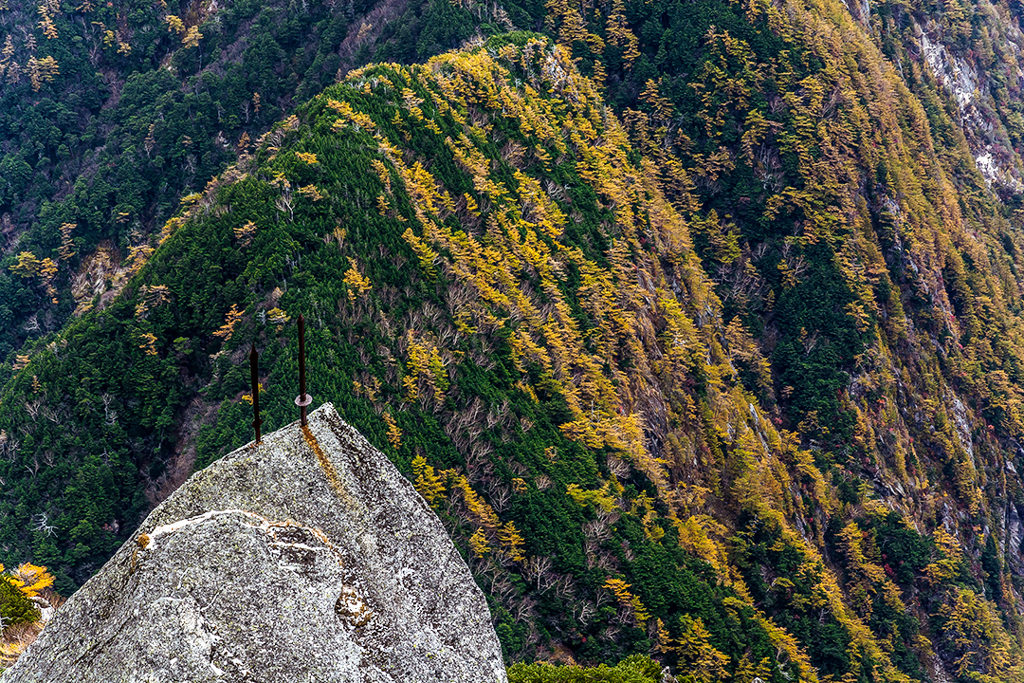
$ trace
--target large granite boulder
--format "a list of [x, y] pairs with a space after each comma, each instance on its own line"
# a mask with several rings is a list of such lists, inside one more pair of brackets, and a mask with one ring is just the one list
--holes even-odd
[[36, 643], [0, 679], [0, 683], [317, 682], [410, 682], [497, 683], [506, 681], [501, 653], [483, 596], [437, 517], [386, 458], [326, 405], [310, 414], [307, 431], [295, 423], [232, 453], [194, 476], [149, 515], [135, 536], [56, 613]]

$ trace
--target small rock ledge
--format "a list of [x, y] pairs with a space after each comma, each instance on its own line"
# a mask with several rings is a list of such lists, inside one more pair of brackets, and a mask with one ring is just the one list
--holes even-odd
[[0, 679], [0, 683], [168, 683], [177, 681], [234, 683], [277, 682], [400, 682], [505, 683], [501, 653], [483, 596], [439, 520], [392, 464], [327, 404], [310, 414], [306, 430], [295, 423], [232, 453], [195, 475], [149, 515], [135, 536], [55, 614], [37, 642]]

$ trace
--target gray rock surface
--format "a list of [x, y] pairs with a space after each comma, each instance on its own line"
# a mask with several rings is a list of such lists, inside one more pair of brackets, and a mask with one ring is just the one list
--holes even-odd
[[318, 682], [506, 682], [506, 675], [484, 597], [436, 516], [399, 472], [328, 404], [311, 413], [306, 435], [296, 423], [267, 436], [261, 445], [248, 444], [195, 475], [149, 515], [134, 537], [56, 613], [34, 645], [0, 679], [0, 683]]

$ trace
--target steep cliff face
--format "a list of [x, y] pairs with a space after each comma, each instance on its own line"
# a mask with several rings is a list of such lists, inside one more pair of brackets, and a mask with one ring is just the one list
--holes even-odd
[[41, 637], [1, 679], [5, 683], [107, 683], [137, 681], [434, 681], [500, 683], [506, 680], [500, 650], [482, 594], [436, 516], [396, 469], [327, 404], [310, 414], [308, 430], [293, 424], [233, 453], [193, 477], [154, 512], [102, 570], [62, 607]]
[[1017, 3], [958, 2], [935, 3], [928, 0], [908, 3], [874, 2], [874, 14], [865, 24], [873, 33], [874, 39], [893, 60], [917, 95], [927, 100], [929, 90], [939, 94], [948, 112], [956, 122], [984, 180], [1007, 201], [1015, 204], [1023, 185], [1020, 153], [1024, 128], [1021, 97], [1024, 75], [1021, 59], [1024, 38], [1019, 27], [1020, 7]]

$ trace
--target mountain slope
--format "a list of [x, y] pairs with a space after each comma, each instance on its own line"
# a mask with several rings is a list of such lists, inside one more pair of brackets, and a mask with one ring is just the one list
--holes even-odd
[[[493, 79], [513, 79], [485, 53], [449, 56], [454, 81], [427, 80], [431, 70], [449, 66], [442, 61], [417, 71], [424, 84], [397, 68], [380, 68], [380, 75], [357, 75], [338, 101], [329, 93], [315, 102], [305, 125], [295, 117], [267, 137], [256, 158], [237, 168], [192, 209], [119, 301], [71, 326], [69, 354], [60, 340], [41, 350], [26, 369], [56, 401], [57, 420], [36, 423], [18, 446], [23, 455], [29, 438], [61, 451], [60, 465], [46, 468], [38, 481], [25, 480], [10, 500], [39, 500], [81, 459], [61, 501], [51, 501], [53, 533], [35, 532], [36, 553], [73, 542], [68, 558], [81, 567], [115, 541], [111, 517], [122, 523], [136, 513], [115, 483], [138, 456], [172, 448], [174, 411], [192, 397], [179, 372], [206, 383], [206, 400], [226, 398], [215, 425], [197, 436], [200, 465], [232, 434], [246, 439], [243, 370], [228, 358], [258, 332], [264, 340], [269, 425], [289, 414], [293, 351], [269, 340], [289, 333], [280, 323], [303, 309], [311, 320], [310, 357], [318, 394], [338, 396], [345, 413], [380, 438], [389, 422], [392, 448], [407, 467], [424, 451], [435, 465], [463, 469], [436, 474], [423, 461], [414, 461], [421, 482], [453, 491], [449, 522], [475, 540], [481, 572], [489, 570], [507, 602], [522, 617], [532, 612], [527, 585], [503, 568], [527, 564], [524, 548], [537, 547], [533, 563], [537, 591], [549, 592], [555, 580], [591, 571], [611, 521], [594, 520], [592, 550], [584, 554], [581, 528], [595, 499], [603, 514], [617, 516], [615, 497], [626, 492], [615, 479], [603, 480], [593, 455], [561, 433], [611, 441], [609, 448], [645, 458], [635, 419], [612, 391], [595, 351], [614, 361], [618, 346], [641, 344], [625, 311], [610, 319], [616, 282], [593, 261], [614, 248], [604, 230], [618, 232], [612, 210], [599, 208], [593, 188], [582, 184], [572, 205], [592, 215], [585, 224], [574, 224], [533, 178], [501, 160], [501, 150], [468, 121], [478, 79], [498, 97]], [[525, 154], [525, 126], [542, 160], [529, 163], [544, 180], [551, 169], [578, 183], [575, 158], [555, 160], [569, 150], [555, 133], [571, 122], [551, 110], [568, 104], [530, 90], [503, 90], [522, 117], [503, 117], [509, 129], [505, 153]], [[593, 148], [593, 160], [619, 181], [627, 171], [644, 193], [639, 171], [625, 160], [622, 135], [588, 84], [542, 42], [529, 42], [530, 77], [539, 83], [545, 69], [575, 92], [571, 123], [618, 136], [605, 150]], [[562, 580], [559, 603], [548, 618], [570, 630], [594, 620], [596, 594], [610, 576], [600, 570], [588, 579], [589, 601]], [[700, 297], [709, 293], [686, 249], [685, 225], [662, 200], [655, 215], [685, 279]], [[653, 568], [689, 562], [678, 547], [647, 541], [643, 527], [658, 536], [653, 497], [642, 495], [634, 542], [648, 547]], [[406, 165], [396, 144], [408, 145], [448, 173], [445, 181], [464, 191], [458, 201], [438, 191], [423, 165]], [[454, 212], [444, 226], [433, 210], [458, 212], [482, 228], [490, 220], [491, 255], [482, 258], [480, 243], [456, 232]], [[697, 331], [668, 292], [661, 294], [675, 327], [701, 349]], [[531, 338], [548, 325], [544, 343], [563, 338], [581, 358], [552, 357]], [[506, 639], [520, 652], [535, 638], [504, 609]], [[468, 251], [447, 266], [473, 278], [453, 287], [456, 271], [443, 272], [437, 248], [457, 249], [459, 240]], [[68, 503], [85, 497], [90, 476], [112, 484], [106, 493], [75, 509]], [[684, 573], [707, 597], [725, 590], [708, 583], [699, 564]], [[84, 377], [82, 399], [56, 398], [61, 381]], [[524, 293], [515, 283], [524, 269], [539, 277], [537, 294]], [[75, 436], [61, 425], [60, 402], [86, 430]], [[470, 483], [491, 488], [504, 520], [475, 493]], [[516, 332], [502, 306], [511, 306], [533, 326]], [[443, 137], [421, 121], [422, 106], [449, 131]], [[575, 371], [585, 373], [592, 385], [581, 397], [572, 389]], [[508, 272], [487, 265], [518, 254], [521, 261]], [[101, 378], [128, 367], [117, 386], [103, 386]], [[636, 608], [626, 599], [621, 619], [632, 624]], [[538, 482], [525, 483], [525, 464], [532, 462]], [[553, 241], [568, 229], [579, 246]], [[568, 483], [576, 484], [578, 504], [564, 492]], [[587, 350], [580, 328], [595, 330]], [[221, 268], [196, 267], [213, 256]], [[102, 405], [103, 395], [120, 397], [117, 405]], [[365, 94], [372, 81], [384, 92]]]
[[[358, 28], [334, 6], [267, 8], [256, 22], [274, 41], [246, 28], [248, 5], [185, 20], [205, 36], [196, 46], [167, 49], [173, 65], [216, 41], [225, 48], [216, 67], [189, 62], [190, 86], [180, 93], [157, 57], [114, 106], [141, 165], [146, 135], [179, 135], [168, 120], [151, 129], [145, 101], [179, 101], [194, 144], [217, 146], [212, 121], [225, 97], [252, 101], [230, 77], [218, 82], [235, 46], [248, 45], [234, 71], [244, 74], [253, 45], [303, 45], [302, 27], [335, 27], [321, 57], [420, 59], [480, 22], [542, 29], [562, 47], [522, 34], [414, 66], [384, 65], [354, 72], [247, 149], [155, 235], [170, 206], [131, 210], [149, 215], [119, 247], [132, 255], [117, 277], [129, 283], [120, 298], [18, 351], [0, 402], [0, 548], [4, 562], [32, 557], [58, 571], [64, 591], [88, 578], [148, 509], [195, 468], [250, 439], [244, 354], [253, 338], [263, 350], [268, 428], [293, 419], [295, 315], [309, 319], [312, 388], [393, 457], [441, 513], [490, 598], [508, 659], [568, 651], [590, 662], [648, 649], [704, 681], [738, 677], [872, 680], [1021, 678], [1020, 627], [1022, 370], [1019, 120], [1018, 7], [1000, 4], [843, 5], [832, 0], [686, 4], [654, 0], [641, 3], [374, 6]], [[50, 320], [37, 306], [104, 237], [123, 235], [128, 223], [87, 218], [95, 202], [64, 199], [21, 244], [36, 256], [10, 255], [1, 288], [18, 323], [38, 313], [41, 330], [10, 330], [12, 344], [56, 327], [71, 307], [65, 292], [55, 292], [64, 312]], [[22, 190], [37, 192], [52, 154], [42, 153]], [[300, 68], [293, 63], [278, 96], [283, 117]], [[116, 154], [98, 168], [143, 177]], [[281, 77], [272, 54], [256, 81]], [[191, 183], [153, 169], [152, 182]], [[20, 150], [30, 149], [39, 134], [25, 129]], [[307, 94], [330, 74], [314, 68]], [[36, 210], [19, 194], [26, 225]], [[234, 155], [217, 153], [206, 174]]]
[[[726, 278], [710, 281], [704, 268], [748, 267], [752, 251], [711, 212], [673, 149], [654, 136], [650, 115], [629, 113], [633, 139], [560, 47], [520, 35], [409, 67], [386, 64], [354, 72], [278, 126], [166, 227], [162, 243], [117, 300], [29, 350], [30, 359], [2, 394], [4, 553], [35, 556], [68, 582], [84, 580], [132, 528], [146, 504], [135, 479], [173, 478], [250, 439], [244, 354], [253, 338], [261, 349], [266, 430], [293, 419], [295, 344], [290, 319], [307, 315], [311, 386], [404, 468], [452, 531], [489, 598], [507, 658], [519, 660], [567, 646], [582, 660], [600, 660], [654, 648], [666, 661], [706, 680], [759, 675], [768, 680], [920, 680], [946, 656], [960, 668], [1010, 681], [1022, 667], [1011, 609], [1017, 598], [994, 541], [980, 573], [939, 520], [968, 540], [975, 531], [934, 516], [941, 509], [927, 483], [931, 452], [907, 447], [915, 426], [898, 408], [916, 397], [885, 383], [874, 397], [856, 383], [835, 394], [828, 375], [845, 352], [892, 359], [883, 315], [867, 308], [865, 329], [858, 328], [856, 279], [840, 269], [846, 241], [855, 242], [851, 261], [878, 248], [867, 218], [856, 233], [788, 243], [794, 275], [777, 266], [775, 316], [805, 316], [819, 325], [797, 336], [797, 361], [818, 369], [818, 394], [783, 392], [780, 353], [764, 353], [739, 316]], [[984, 466], [962, 472], [947, 475], [967, 512]], [[864, 431], [886, 416], [896, 426], [888, 449]], [[870, 491], [853, 473], [875, 472], [880, 492], [903, 489], [904, 502]], [[982, 596], [1000, 581], [1007, 623]], [[815, 208], [794, 189], [783, 195], [787, 213]], [[716, 34], [710, 50], [743, 50], [738, 42]], [[834, 332], [823, 332], [822, 314], [835, 309]], [[914, 319], [904, 318], [904, 349], [910, 348]], [[801, 434], [778, 428], [799, 415]], [[204, 425], [205, 406], [219, 404], [215, 420]], [[891, 279], [889, 305], [903, 305]], [[974, 499], [979, 517], [994, 506]], [[954, 416], [944, 426], [957, 438]]]
[[[255, 3], [175, 2], [62, 3], [54, 1], [8, 0], [0, 4], [0, 231], [4, 265], [0, 280], [0, 356], [7, 356], [25, 341], [60, 329], [71, 315], [105, 303], [126, 279], [134, 255], [179, 207], [179, 199], [196, 191], [295, 106], [367, 59], [368, 42], [378, 32], [360, 32], [365, 21], [378, 21], [374, 3], [292, 2]], [[469, 10], [438, 2], [421, 13], [430, 30], [408, 32], [418, 59], [456, 46], [474, 30]], [[28, 251], [36, 260], [25, 262], [19, 257]], [[14, 273], [7, 266], [24, 265]]]

